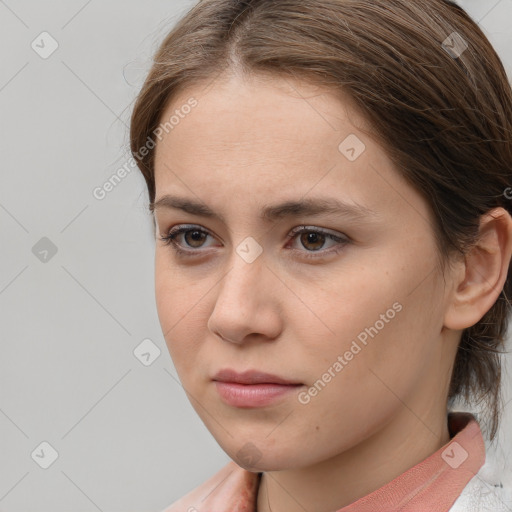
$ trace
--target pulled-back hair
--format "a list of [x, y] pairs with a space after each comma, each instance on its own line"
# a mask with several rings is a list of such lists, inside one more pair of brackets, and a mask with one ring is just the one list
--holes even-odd
[[[154, 62], [133, 109], [130, 137], [131, 150], [146, 181], [150, 202], [155, 200], [154, 150], [141, 156], [140, 149], [153, 139], [165, 108], [179, 92], [202, 83], [206, 84], [222, 74], [237, 72], [304, 79], [350, 97], [371, 126], [372, 136], [378, 140], [401, 174], [427, 201], [436, 219], [433, 228], [442, 269], [453, 253], [464, 254], [477, 240], [480, 216], [500, 205], [512, 214], [510, 195], [506, 192], [512, 184], [512, 93], [502, 62], [479, 26], [456, 4], [443, 0], [246, 0], [204, 0], [192, 8], [175, 26], [162, 43], [154, 57]], [[499, 426], [501, 410], [501, 350], [505, 343], [511, 285], [510, 267], [504, 287], [495, 303], [479, 322], [463, 331], [451, 376], [447, 405], [453, 405], [455, 399], [486, 404], [490, 421], [489, 438], [494, 439]]]

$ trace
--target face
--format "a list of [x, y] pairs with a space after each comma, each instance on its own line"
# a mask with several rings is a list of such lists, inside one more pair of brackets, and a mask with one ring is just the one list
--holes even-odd
[[[267, 81], [253, 77], [218, 80], [209, 88], [190, 88], [174, 98], [161, 118], [167, 121], [175, 111], [188, 112], [157, 144], [155, 158], [156, 204], [156, 297], [159, 319], [174, 365], [193, 407], [227, 455], [250, 470], [276, 470], [313, 464], [354, 448], [405, 413], [419, 417], [446, 391], [446, 377], [451, 361], [441, 337], [448, 295], [436, 265], [437, 255], [432, 229], [433, 219], [425, 200], [399, 176], [383, 148], [366, 134], [364, 121], [349, 101], [310, 84], [276, 78]], [[223, 369], [267, 372], [297, 385], [293, 386], [217, 384], [213, 379]], [[200, 204], [204, 210], [181, 208], [166, 195]], [[278, 208], [285, 203], [297, 203], [294, 207]], [[159, 240], [171, 233], [171, 241]], [[193, 101], [194, 109], [182, 108]]]

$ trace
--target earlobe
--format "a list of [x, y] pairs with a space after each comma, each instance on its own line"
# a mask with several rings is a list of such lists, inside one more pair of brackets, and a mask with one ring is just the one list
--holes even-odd
[[461, 330], [475, 325], [493, 305], [499, 297], [506, 280], [512, 252], [512, 218], [506, 210], [500, 207], [492, 210], [481, 217], [478, 241], [467, 253], [454, 274], [452, 293], [445, 316], [445, 327], [455, 330]]

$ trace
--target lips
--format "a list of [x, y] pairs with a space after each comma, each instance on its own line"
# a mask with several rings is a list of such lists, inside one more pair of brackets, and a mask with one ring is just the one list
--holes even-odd
[[279, 376], [264, 372], [255, 370], [249, 370], [239, 373], [231, 369], [223, 369], [214, 376], [212, 380], [222, 382], [250, 385], [261, 384], [274, 384], [294, 386], [298, 385], [302, 385], [302, 383], [297, 381], [289, 380]]
[[253, 408], [270, 406], [282, 400], [288, 399], [304, 384], [268, 373], [255, 370], [250, 370], [240, 373], [230, 369], [225, 369], [218, 372], [212, 380], [221, 399], [229, 406], [240, 408]]

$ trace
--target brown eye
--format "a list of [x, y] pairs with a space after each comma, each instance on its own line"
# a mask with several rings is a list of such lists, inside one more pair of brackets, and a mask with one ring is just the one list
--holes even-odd
[[[287, 237], [293, 240], [297, 239], [296, 245], [293, 250], [300, 253], [300, 257], [307, 258], [319, 258], [331, 256], [338, 253], [343, 250], [346, 245], [350, 243], [350, 238], [343, 236], [339, 236], [336, 234], [325, 231], [319, 228], [304, 226], [300, 226], [292, 231]], [[324, 249], [326, 242], [331, 242], [331, 245]]]
[[171, 246], [177, 253], [182, 254], [189, 252], [192, 254], [194, 250], [202, 248], [207, 237], [211, 236], [208, 232], [193, 226], [180, 226], [170, 230], [168, 234], [160, 238], [165, 244]]
[[300, 239], [302, 245], [306, 248], [308, 248], [314, 251], [321, 249], [325, 243], [326, 236], [320, 233], [316, 232], [306, 232], [301, 234]]
[[207, 234], [199, 230], [189, 230], [184, 233], [184, 238], [186, 243], [191, 247], [195, 248], [199, 248], [206, 238]]

